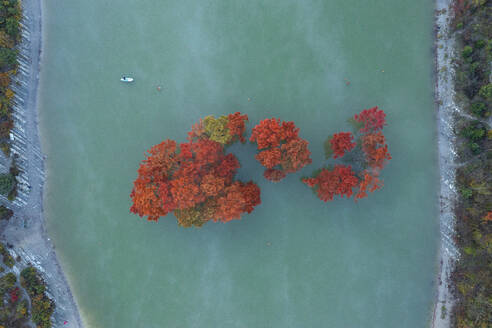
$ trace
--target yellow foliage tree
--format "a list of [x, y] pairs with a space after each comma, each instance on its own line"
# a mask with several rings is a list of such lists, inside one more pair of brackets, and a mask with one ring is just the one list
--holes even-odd
[[10, 88], [6, 90], [5, 95], [7, 98], [8, 99], [10, 100], [15, 95], [13, 91]]
[[7, 48], [13, 48], [15, 44], [13, 40], [10, 37], [4, 30], [0, 30], [0, 46]]
[[3, 72], [1, 73], [0, 74], [0, 87], [5, 88], [10, 84], [10, 77], [8, 72]]
[[229, 143], [231, 141], [232, 137], [229, 132], [227, 125], [229, 121], [226, 116], [221, 116], [217, 119], [213, 116], [206, 116], [203, 121], [205, 132], [209, 137], [211, 141], [212, 140], [224, 145]]

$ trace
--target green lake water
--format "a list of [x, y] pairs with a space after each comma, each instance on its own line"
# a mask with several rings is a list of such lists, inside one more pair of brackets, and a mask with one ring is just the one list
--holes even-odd
[[[234, 1], [94, 0], [78, 1], [52, 0], [44, 2], [44, 45], [40, 92], [40, 121], [48, 176], [44, 207], [48, 228], [87, 327], [324, 327], [361, 328], [426, 327], [431, 313], [438, 244], [436, 134], [433, 101], [432, 55], [433, 1], [419, 0]], [[144, 151], [167, 137], [183, 142], [189, 129], [201, 116], [226, 114], [239, 110], [250, 115], [249, 129], [264, 118], [277, 117], [297, 123], [313, 154], [313, 164], [275, 185], [262, 178], [262, 167], [253, 159], [254, 147], [250, 144], [231, 147], [241, 160], [240, 179], [257, 181], [262, 191], [262, 204], [251, 214], [227, 224], [208, 223], [201, 229], [179, 228], [173, 216], [164, 217], [157, 223], [147, 222], [129, 213], [131, 187]], [[343, 198], [324, 204], [298, 178], [323, 165], [323, 141], [329, 134], [350, 129], [345, 119], [376, 104], [387, 112], [386, 134], [393, 159], [383, 172], [384, 188], [358, 203]], [[130, 74], [137, 80], [132, 85], [119, 82], [121, 74]]]

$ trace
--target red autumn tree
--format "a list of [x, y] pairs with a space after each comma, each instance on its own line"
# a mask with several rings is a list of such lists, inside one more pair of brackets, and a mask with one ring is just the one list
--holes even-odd
[[[235, 219], [239, 219], [243, 212], [250, 213], [256, 205], [260, 204], [260, 190], [254, 182], [243, 183], [234, 179], [235, 174], [240, 166], [236, 157], [232, 154], [225, 154], [224, 146], [236, 140], [242, 140], [244, 132], [244, 122], [248, 116], [238, 113], [216, 119], [211, 117], [193, 126], [188, 142], [177, 146], [173, 140], [167, 140], [153, 147], [149, 150], [145, 160], [141, 163], [131, 196], [133, 203], [130, 211], [141, 216], [147, 216], [149, 220], [156, 220], [170, 212], [174, 213], [180, 225], [187, 227], [192, 226], [200, 226], [210, 220], [226, 222]], [[212, 137], [219, 141], [213, 141]]]
[[253, 128], [252, 133], [250, 140], [252, 142], [256, 142], [259, 150], [274, 148], [279, 147], [282, 143], [286, 143], [290, 141], [298, 138], [299, 129], [295, 127], [294, 122], [281, 122], [280, 119], [270, 118], [272, 119], [266, 119], [261, 121], [258, 125]]
[[251, 182], [244, 184], [241, 182], [237, 181], [228, 187], [225, 193], [217, 199], [217, 203], [218, 207], [216, 212], [215, 219], [223, 222], [227, 222], [234, 219], [239, 219], [242, 213], [246, 212], [250, 213], [255, 205], [260, 201], [260, 190], [258, 186]]
[[385, 115], [384, 111], [378, 109], [378, 105], [370, 109], [366, 109], [359, 113], [354, 116], [354, 121], [362, 123], [365, 125], [359, 131], [363, 133], [375, 132], [383, 129], [384, 125], [386, 125]]
[[131, 208], [131, 212], [148, 216], [148, 220], [158, 220], [159, 216], [164, 216], [174, 209], [175, 205], [170, 193], [169, 179], [172, 172], [176, 169], [177, 165], [176, 143], [172, 140], [167, 140], [157, 145], [152, 147], [148, 152], [147, 158], [143, 161], [138, 170], [138, 176], [134, 183], [134, 188], [130, 196], [133, 200], [133, 204]]
[[293, 122], [281, 122], [280, 119], [271, 118], [261, 121], [258, 125], [254, 127], [250, 139], [251, 142], [256, 142], [259, 152], [255, 157], [261, 164], [267, 168], [264, 173], [265, 178], [271, 181], [276, 182], [284, 178], [288, 173], [292, 173], [311, 163], [310, 152], [308, 148], [308, 143], [306, 140], [299, 138], [298, 134], [299, 130]]
[[352, 166], [336, 165], [333, 170], [325, 168], [321, 169], [313, 178], [304, 178], [302, 181], [307, 185], [315, 190], [319, 198], [324, 201], [333, 200], [334, 195], [347, 196], [348, 199], [352, 196], [353, 192], [352, 190], [358, 185], [359, 181], [351, 167]]
[[227, 128], [234, 141], [238, 138], [242, 143], [246, 143], [246, 139], [244, 138], [245, 126], [245, 122], [249, 120], [247, 115], [241, 115], [240, 111], [235, 113], [228, 115], [228, 119]]
[[203, 126], [203, 120], [199, 118], [199, 122], [192, 125], [191, 130], [192, 131], [188, 132], [188, 141], [198, 140], [201, 139], [208, 138], [206, 134], [205, 135], [205, 130]]
[[334, 159], [339, 157], [343, 157], [345, 153], [350, 151], [357, 145], [353, 141], [354, 137], [351, 132], [341, 132], [333, 135], [329, 140], [332, 151], [334, 155]]
[[249, 182], [241, 185], [241, 191], [245, 200], [245, 203], [243, 209], [244, 212], [250, 213], [254, 210], [254, 206], [261, 203], [260, 194], [260, 188], [256, 184], [251, 181]]

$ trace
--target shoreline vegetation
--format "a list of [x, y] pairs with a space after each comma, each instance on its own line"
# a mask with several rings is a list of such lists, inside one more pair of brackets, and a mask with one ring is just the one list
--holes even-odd
[[[12, 77], [17, 74], [18, 64], [17, 58], [18, 54], [17, 46], [21, 40], [20, 23], [22, 16], [21, 4], [19, 0], [9, 0], [0, 2], [0, 148], [6, 156], [10, 156], [10, 133], [14, 124], [12, 107], [13, 103], [14, 91], [11, 89]], [[3, 186], [1, 179], [0, 186]]]
[[[21, 40], [21, 28], [22, 8], [19, 0], [9, 0], [0, 2], [0, 148], [10, 163], [10, 167], [7, 173], [0, 173], [0, 194], [7, 197], [8, 201], [13, 201], [17, 195], [17, 177], [20, 172], [16, 164], [17, 154], [11, 152], [11, 132], [14, 126], [14, 115], [13, 106], [15, 102], [14, 98], [15, 94], [11, 87], [19, 66], [18, 57], [19, 53], [18, 46]], [[26, 266], [19, 274], [14, 266], [20, 261], [19, 255], [16, 260], [10, 253], [6, 246], [0, 243], [0, 252], [3, 262], [0, 266], [0, 328], [7, 327], [11, 328], [31, 326], [33, 324], [41, 328], [52, 328], [51, 316], [55, 306], [53, 301], [45, 293], [46, 285], [39, 273], [33, 266]], [[14, 211], [1, 204], [0, 209], [0, 219], [8, 221], [14, 215]]]
[[36, 102], [41, 49], [41, 27], [42, 5], [40, 0], [27, 1], [15, 0], [2, 0], [0, 4], [0, 150], [0, 249], [3, 261], [0, 265], [0, 327], [60, 327], [67, 324], [71, 327], [83, 327], [78, 310], [63, 272], [60, 267], [52, 244], [45, 231], [42, 204], [42, 191], [45, 178], [43, 156], [41, 152], [38, 131]]
[[490, 80], [492, 56], [492, 27], [490, 23], [492, 10], [492, 0], [454, 0], [452, 4], [453, 13], [451, 28], [456, 40], [455, 55], [455, 84], [456, 100], [462, 110], [456, 112], [456, 123], [455, 127], [458, 164], [456, 171], [456, 183], [458, 194], [455, 210], [456, 218], [456, 242], [460, 254], [451, 276], [452, 289], [456, 302], [451, 314], [452, 326], [457, 327], [490, 327], [492, 320], [492, 299], [490, 293], [492, 289], [492, 127], [492, 84]]
[[[21, 4], [19, 0], [0, 1], [0, 148], [10, 162], [10, 168], [7, 173], [0, 173], [0, 194], [6, 196], [9, 201], [13, 201], [17, 195], [17, 177], [19, 173], [16, 163], [16, 154], [11, 152], [11, 131], [14, 126], [14, 115], [13, 106], [15, 102], [14, 98], [15, 94], [11, 87], [19, 66], [18, 57], [19, 53], [18, 46], [21, 40], [21, 27], [20, 23], [22, 16]], [[33, 323], [39, 327], [47, 328], [51, 327], [51, 318], [54, 308], [54, 303], [45, 293], [46, 286], [38, 271], [33, 267], [29, 266], [23, 269], [19, 276], [13, 270], [16, 262], [5, 246], [0, 243], [0, 253], [3, 259], [3, 265], [0, 265], [0, 296], [2, 301], [0, 305], [0, 327], [22, 327]], [[0, 219], [8, 221], [14, 215], [14, 211], [1, 204], [0, 209], [1, 214]]]
[[20, 0], [9, 0], [0, 2], [0, 149], [7, 160], [6, 166], [11, 166], [7, 172], [0, 172], [0, 194], [7, 197], [10, 201], [14, 200], [17, 194], [17, 177], [19, 171], [16, 165], [16, 153], [12, 154], [10, 142], [11, 138], [11, 132], [14, 126], [14, 114], [13, 107], [16, 102], [14, 98], [15, 94], [12, 88], [13, 78], [17, 73], [18, 67], [18, 46], [21, 40], [21, 34], [20, 21], [22, 17], [22, 12]]
[[492, 321], [492, 300], [489, 293], [492, 288], [492, 230], [492, 121], [491, 110], [492, 86], [490, 82], [490, 64], [492, 57], [492, 28], [490, 24], [490, 16], [492, 5], [491, 0], [436, 0], [436, 35], [435, 48], [436, 64], [436, 88], [440, 177], [441, 181], [440, 212], [441, 240], [439, 277], [431, 327], [444, 328], [488, 327]]
[[0, 253], [2, 256], [3, 263], [0, 263], [0, 298], [2, 301], [0, 305], [0, 328], [20, 328], [29, 326], [33, 324], [40, 328], [48, 328], [52, 327], [51, 317], [55, 307], [53, 300], [48, 297], [46, 293], [47, 286], [37, 269], [29, 265], [24, 268], [19, 274], [14, 266], [21, 258], [14, 259], [4, 245], [0, 243]]

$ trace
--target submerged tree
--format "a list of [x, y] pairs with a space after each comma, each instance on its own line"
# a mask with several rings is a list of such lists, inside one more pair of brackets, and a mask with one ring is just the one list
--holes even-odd
[[308, 148], [308, 142], [298, 136], [299, 130], [293, 122], [281, 122], [280, 119], [271, 118], [261, 121], [258, 125], [253, 128], [250, 141], [256, 143], [259, 151], [255, 158], [266, 168], [264, 175], [266, 179], [276, 182], [282, 180], [288, 173], [292, 173], [311, 163], [310, 152]]
[[235, 219], [240, 219], [242, 213], [250, 213], [256, 205], [261, 204], [259, 187], [252, 182], [245, 183], [233, 179], [240, 165], [235, 155], [225, 153], [224, 146], [232, 143], [237, 140], [244, 141], [245, 122], [248, 118], [240, 113], [236, 113], [216, 119], [211, 116], [207, 117], [194, 126], [189, 134], [188, 142], [178, 145], [172, 140], [167, 140], [153, 147], [149, 150], [145, 160], [141, 163], [131, 196], [133, 203], [131, 212], [155, 221], [171, 212], [175, 214], [179, 224], [185, 227], [196, 226], [201, 226], [206, 222], [211, 220], [225, 222]]
[[354, 172], [351, 165], [335, 165], [334, 169], [327, 167], [314, 172], [311, 177], [301, 179], [304, 183], [313, 189], [321, 200], [326, 201], [333, 200], [334, 195], [346, 196], [350, 198], [355, 193], [354, 199], [356, 200], [367, 197], [367, 193], [382, 188], [383, 183], [379, 176], [380, 172], [391, 158], [385, 138], [381, 130], [386, 124], [385, 118], [386, 114], [376, 106], [368, 110], [364, 110], [349, 120], [354, 124], [356, 141], [353, 143], [354, 135], [349, 132], [340, 132], [329, 137], [325, 143], [325, 157], [334, 159], [341, 158], [349, 152], [356, 152], [352, 157], [352, 164], [360, 168], [358, 172]]
[[[354, 137], [351, 132], [340, 132], [328, 138], [325, 144], [326, 157], [329, 158], [333, 154], [335, 159], [339, 157], [343, 157], [345, 153], [350, 151], [357, 145], [353, 141]], [[327, 149], [326, 147], [330, 147]]]

